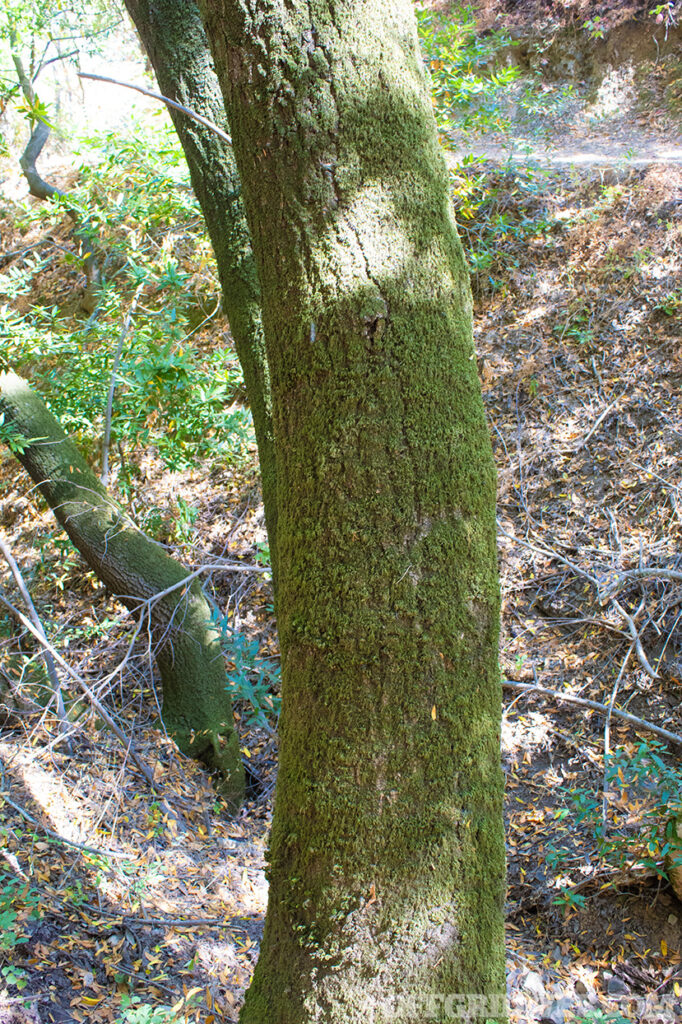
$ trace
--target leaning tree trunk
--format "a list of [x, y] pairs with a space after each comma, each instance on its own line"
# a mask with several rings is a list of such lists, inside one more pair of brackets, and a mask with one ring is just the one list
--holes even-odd
[[[231, 147], [209, 129], [171, 107], [170, 113], [186, 157], [194, 190], [202, 209], [216, 258], [223, 297], [223, 303], [242, 368], [258, 446], [264, 507], [275, 589], [277, 580], [276, 537], [276, 481], [271, 412], [269, 376], [264, 346], [258, 281], [241, 196], [241, 187]], [[198, 113], [229, 132], [219, 84], [198, 8], [192, 0], [123, 0], [139, 33], [153, 67], [162, 93]]]
[[499, 596], [496, 560], [495, 473], [474, 358], [469, 279], [448, 198], [447, 171], [438, 146], [410, 0], [201, 0], [230, 124], [259, 275], [272, 393], [278, 488], [278, 614], [283, 666], [280, 766], [271, 839], [270, 896], [260, 960], [240, 1018], [244, 1024], [339, 1024], [504, 1019], [503, 903], [505, 876], [499, 743], [501, 702], [498, 657]]
[[[30, 194], [41, 200], [65, 199], [64, 193], [43, 179], [37, 169], [36, 164], [49, 137], [52, 128], [44, 122], [38, 121], [32, 127], [30, 137], [20, 159], [20, 165], [29, 187]], [[94, 252], [93, 242], [88, 232], [79, 224], [79, 213], [67, 203], [66, 209], [70, 218], [75, 224], [73, 236], [78, 245], [86, 276], [86, 287], [81, 306], [95, 305], [95, 293], [100, 284], [100, 272]], [[9, 37], [10, 51], [21, 90], [28, 105], [32, 107], [37, 99], [33, 84], [23, 64], [18, 48], [18, 41], [15, 28], [10, 28]]]
[[[38, 396], [16, 374], [0, 373], [0, 413], [28, 443], [14, 453], [42, 492], [48, 504], [89, 567], [122, 603], [133, 610], [149, 599], [186, 579], [189, 573], [135, 526], [111, 497]], [[150, 605], [152, 644], [162, 680], [164, 725], [182, 751], [222, 773], [221, 792], [236, 807], [244, 796], [244, 774], [233, 718], [224, 663], [217, 636], [210, 624], [210, 608], [196, 579]]]

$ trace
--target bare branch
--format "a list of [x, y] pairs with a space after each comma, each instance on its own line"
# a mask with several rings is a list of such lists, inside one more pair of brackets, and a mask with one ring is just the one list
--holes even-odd
[[627, 570], [623, 572], [613, 581], [608, 586], [603, 592], [601, 599], [602, 604], [606, 603], [610, 598], [632, 580], [643, 579], [658, 579], [678, 582], [682, 582], [682, 571], [670, 569], [651, 567], [642, 567], [637, 569]]
[[100, 717], [122, 743], [147, 781], [152, 787], [156, 788], [152, 773], [134, 749], [131, 742], [96, 696], [83, 677], [68, 665], [59, 653], [39, 632], [29, 619], [0, 593], [0, 604], [4, 605], [32, 634], [45, 649], [49, 651], [53, 658], [78, 685]]
[[633, 618], [624, 609], [617, 600], [612, 599], [611, 603], [616, 610], [622, 615], [626, 622], [628, 630], [633, 639], [635, 648], [640, 664], [647, 674], [654, 679], [659, 679], [658, 673], [652, 668], [644, 651], [638, 631]]
[[[545, 688], [533, 683], [527, 683], [504, 679], [502, 683], [503, 687], [528, 692], [534, 692], [560, 700], [596, 710], [605, 714], [610, 711], [606, 705], [591, 700]], [[671, 743], [682, 746], [682, 736], [660, 727], [629, 713], [613, 708], [610, 714], [630, 722], [636, 726], [650, 731]]]
[[0, 534], [0, 552], [7, 562], [32, 621], [44, 642], [42, 646], [44, 662], [56, 703], [57, 715], [61, 732], [65, 739], [69, 729], [69, 724], [67, 719], [62, 695], [61, 682], [57, 673], [53, 657], [47, 647], [47, 638], [41, 621], [19, 568], [5, 539]]
[[193, 110], [163, 95], [134, 84], [125, 82], [108, 77], [90, 73], [80, 72], [79, 77], [113, 84], [136, 91], [146, 96], [160, 101], [173, 108], [178, 110], [207, 128], [228, 144], [232, 144], [231, 137], [213, 122], [204, 117]]

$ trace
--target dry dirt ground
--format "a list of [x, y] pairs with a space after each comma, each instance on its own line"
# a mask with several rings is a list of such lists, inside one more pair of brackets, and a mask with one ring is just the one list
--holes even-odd
[[[472, 213], [459, 221], [472, 266], [479, 369], [499, 472], [499, 543], [503, 601], [501, 663], [504, 679], [503, 761], [507, 782], [509, 996], [513, 1023], [562, 1022], [618, 1011], [621, 1020], [670, 1022], [682, 1020], [682, 905], [660, 874], [667, 803], [655, 780], [670, 772], [668, 803], [677, 798], [680, 746], [669, 742], [653, 772], [631, 759], [657, 736], [650, 726], [681, 736], [682, 631], [680, 458], [682, 447], [680, 326], [682, 321], [682, 168], [662, 159], [637, 168], [609, 159], [597, 167], [481, 164], [453, 173], [455, 192], [467, 191]], [[155, 776], [153, 792], [86, 704], [75, 708], [71, 755], [59, 750], [52, 721], [19, 704], [6, 711], [0, 740], [0, 1023], [87, 1021], [157, 1024], [165, 1020], [234, 1021], [256, 957], [266, 904], [264, 864], [276, 760], [276, 742], [248, 725], [248, 708], [238, 709], [244, 751], [250, 770], [250, 798], [237, 819], [229, 819], [201, 769], [179, 757], [158, 729], [149, 661], [142, 648], [116, 673], [130, 634], [126, 619], [67, 551], [53, 548], [51, 518], [8, 456], [0, 466], [0, 527], [39, 583], [43, 561], [53, 590], [38, 594], [55, 639], [69, 635], [68, 659], [106, 698]], [[255, 470], [229, 471], [203, 465], [181, 475], [165, 472], [151, 454], [145, 467], [147, 500], [161, 507], [177, 494], [199, 509], [196, 530], [179, 553], [192, 564], [224, 553], [251, 562], [264, 534]], [[237, 608], [245, 630], [272, 650], [276, 641], [266, 582], [225, 575], [213, 578], [217, 602]], [[0, 669], [11, 676], [31, 645], [7, 633], [0, 646]], [[619, 771], [605, 783], [605, 750], [622, 751]], [[529, 2], [504, 8], [552, 11], [572, 5]], [[614, 706], [611, 718], [584, 702]], [[11, 249], [11, 225], [6, 225], [2, 245]], [[646, 724], [624, 720], [623, 710]]]

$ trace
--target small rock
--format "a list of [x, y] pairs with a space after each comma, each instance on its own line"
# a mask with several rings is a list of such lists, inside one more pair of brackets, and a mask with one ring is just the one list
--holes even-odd
[[607, 987], [607, 993], [610, 995], [626, 995], [630, 992], [629, 987], [619, 978], [614, 976], [609, 979]]
[[544, 1002], [546, 999], [546, 992], [544, 984], [540, 975], [537, 972], [529, 971], [522, 983], [522, 989], [533, 997], [538, 1002]]
[[587, 995], [590, 991], [588, 987], [582, 979], [578, 979], [575, 983], [575, 992], [581, 996]]
[[569, 996], [565, 996], [555, 1000], [544, 1009], [541, 1021], [545, 1024], [565, 1024], [567, 1019], [567, 1015], [573, 1007], [573, 1001]]

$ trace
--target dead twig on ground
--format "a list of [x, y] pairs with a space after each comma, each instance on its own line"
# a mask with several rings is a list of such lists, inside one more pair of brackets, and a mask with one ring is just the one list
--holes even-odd
[[[617, 600], [611, 598], [611, 604], [625, 620], [629, 631], [633, 639], [635, 648], [640, 664], [646, 673], [654, 679], [658, 679], [659, 675], [651, 666], [642, 645], [641, 639], [633, 617], [627, 613]], [[642, 608], [643, 602], [641, 602], [638, 611]]]
[[[535, 683], [526, 683], [512, 680], [504, 679], [502, 683], [503, 687], [529, 692], [534, 692], [563, 701], [592, 709], [606, 714], [609, 710], [607, 705], [571, 694], [567, 694], [540, 686]], [[643, 728], [661, 737], [671, 743], [682, 746], [682, 736], [666, 729], [655, 725], [643, 719], [614, 707], [611, 712], [612, 715], [630, 722], [639, 728]]]
[[0, 552], [6, 560], [31, 619], [37, 631], [45, 642], [42, 648], [43, 659], [55, 701], [57, 717], [62, 738], [70, 749], [68, 737], [70, 726], [67, 718], [63, 700], [61, 682], [57, 673], [53, 657], [47, 647], [47, 638], [42, 623], [17, 563], [5, 539], [0, 534]]
[[10, 611], [51, 655], [54, 659], [77, 684], [100, 717], [121, 742], [146, 780], [152, 787], [156, 788], [152, 773], [137, 753], [132, 745], [132, 741], [128, 738], [96, 696], [86, 681], [62, 657], [52, 644], [44, 638], [30, 620], [0, 593], [0, 603]]

